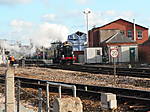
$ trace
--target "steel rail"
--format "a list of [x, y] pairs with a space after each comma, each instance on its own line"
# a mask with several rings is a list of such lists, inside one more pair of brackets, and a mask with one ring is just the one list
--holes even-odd
[[[70, 70], [75, 71], [86, 72], [98, 74], [106, 74], [113, 75], [114, 71], [113, 72], [113, 67], [109, 66], [102, 65], [100, 66], [96, 65], [98, 66], [94, 65], [95, 66], [88, 65], [76, 65], [78, 64], [71, 65], [67, 66], [69, 65], [52, 64], [47, 64], [41, 63], [29, 64], [29, 63], [25, 65], [27, 66], [35, 66], [33, 65], [40, 67], [58, 69]], [[116, 70], [116, 75], [121, 76], [128, 76], [135, 77], [146, 78], [150, 78], [150, 69], [144, 68], [129, 68], [121, 67], [117, 67]]]
[[[47, 82], [54, 83], [58, 83], [64, 85], [62, 84], [67, 85], [65, 84], [70, 85], [75, 85], [77, 89], [77, 92], [81, 91], [85, 93], [88, 93], [100, 95], [100, 93], [104, 92], [107, 93], [113, 93], [117, 95], [118, 97], [122, 97], [135, 99], [140, 100], [150, 101], [150, 91], [146, 91], [133, 89], [120, 88], [114, 87], [105, 87], [90, 85], [79, 84], [69, 83], [60, 82], [56, 82], [45, 80], [33, 79], [21, 77], [15, 77], [15, 80], [19, 80], [21, 81], [21, 85], [23, 86], [36, 88], [42, 86], [45, 88], [46, 88], [46, 86]], [[0, 80], [1, 83], [4, 83], [4, 80], [2, 82], [2, 77], [5, 78], [3, 77], [5, 76], [0, 76], [1, 77]]]

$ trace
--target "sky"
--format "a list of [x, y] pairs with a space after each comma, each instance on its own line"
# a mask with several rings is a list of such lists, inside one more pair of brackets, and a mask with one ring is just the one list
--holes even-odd
[[150, 0], [144, 0], [140, 1], [136, 0], [0, 0], [0, 39], [4, 39], [13, 40], [25, 43], [33, 42], [35, 44], [41, 46], [49, 46], [49, 43], [55, 41], [59, 40], [63, 41], [67, 40], [67, 36], [77, 31], [81, 31], [86, 33], [86, 18], [83, 12], [85, 10], [89, 10], [92, 12], [88, 14], [89, 22], [89, 30], [94, 27], [98, 27], [103, 25], [107, 23], [121, 18], [132, 22], [134, 18], [136, 23], [145, 27], [150, 27], [150, 19], [149, 8]]

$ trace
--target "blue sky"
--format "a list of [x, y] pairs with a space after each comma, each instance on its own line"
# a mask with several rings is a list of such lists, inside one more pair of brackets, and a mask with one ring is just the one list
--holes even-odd
[[89, 15], [89, 30], [94, 26], [100, 26], [117, 19], [122, 18], [131, 21], [135, 18], [137, 24], [143, 25], [146, 27], [150, 27], [150, 22], [149, 7], [150, 1], [148, 0], [139, 1], [135, 0], [0, 0], [0, 39], [17, 40], [23, 42], [29, 42], [30, 39], [36, 44], [49, 44], [46, 41], [50, 42], [59, 39], [64, 41], [67, 37], [67, 35], [75, 32], [78, 30], [86, 32], [85, 16], [82, 12], [86, 9], [91, 10], [91, 12]]

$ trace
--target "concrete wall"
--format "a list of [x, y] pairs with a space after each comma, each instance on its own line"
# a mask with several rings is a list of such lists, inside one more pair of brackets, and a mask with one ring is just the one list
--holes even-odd
[[150, 64], [150, 45], [140, 45], [138, 51], [139, 49], [139, 59], [140, 63], [146, 63]]
[[[86, 48], [85, 51], [84, 55], [85, 57], [85, 63], [102, 63], [102, 48], [100, 47], [93, 47], [91, 48]], [[99, 54], [96, 53], [99, 51]]]
[[[135, 62], [138, 62], [138, 46], [136, 45], [123, 45], [119, 47], [117, 46], [113, 46], [109, 47], [109, 51], [110, 51], [111, 48], [117, 48], [119, 53], [118, 57], [114, 60], [117, 62], [122, 62], [120, 63], [125, 62], [130, 63], [130, 48], [135, 48]], [[111, 56], [109, 52], [109, 63], [110, 61], [110, 63], [113, 62], [113, 58]]]
[[105, 109], [103, 110], [108, 109], [108, 110], [111, 109], [115, 109], [113, 110], [117, 109], [117, 102], [116, 95], [111, 93], [101, 93], [101, 105], [102, 109]]

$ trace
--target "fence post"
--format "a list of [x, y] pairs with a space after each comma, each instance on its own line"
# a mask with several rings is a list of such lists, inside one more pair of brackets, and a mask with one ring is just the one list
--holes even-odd
[[38, 95], [39, 99], [38, 112], [42, 112], [42, 90], [43, 89], [39, 88]]
[[46, 93], [47, 95], [47, 109], [46, 107], [47, 111], [48, 112], [49, 112], [49, 84], [47, 83]]
[[20, 85], [20, 80], [17, 80], [17, 112], [20, 112], [20, 87], [21, 83]]
[[12, 67], [8, 68], [6, 72], [5, 83], [5, 111], [8, 112], [15, 112], [15, 98], [14, 83], [14, 68], [10, 68]]

